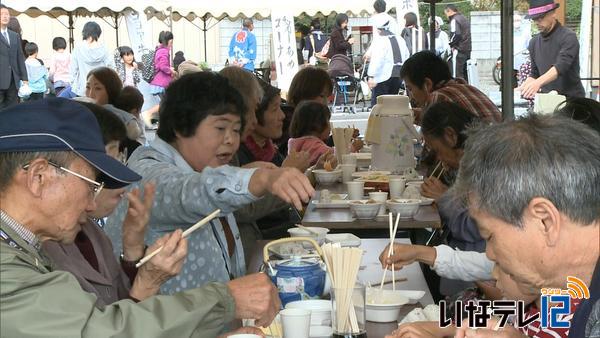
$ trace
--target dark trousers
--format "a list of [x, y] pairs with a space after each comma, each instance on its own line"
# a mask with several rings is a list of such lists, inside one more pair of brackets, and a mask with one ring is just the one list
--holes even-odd
[[11, 105], [18, 103], [17, 89], [15, 85], [14, 78], [11, 81], [9, 88], [8, 88], [4, 90], [0, 90], [0, 110], [5, 108]]
[[[468, 83], [467, 68], [467, 60], [470, 59], [470, 52], [468, 53], [458, 52], [457, 54], [456, 61], [455, 66], [456, 64], [456, 74], [454, 77], [458, 78], [462, 78], [466, 80]], [[451, 71], [451, 75], [453, 74], [453, 70], [452, 68], [453, 66], [452, 57], [449, 61], [449, 66]]]
[[401, 81], [399, 77], [390, 77], [389, 79], [383, 82], [377, 84], [373, 89], [371, 95], [371, 106], [374, 106], [377, 102], [377, 97], [381, 95], [397, 95], [400, 89], [401, 85]]

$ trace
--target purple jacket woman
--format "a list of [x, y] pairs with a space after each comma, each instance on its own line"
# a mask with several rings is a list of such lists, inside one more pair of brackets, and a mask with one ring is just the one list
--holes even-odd
[[164, 88], [168, 87], [168, 86], [172, 79], [172, 70], [170, 64], [170, 50], [167, 46], [159, 45], [156, 50], [154, 59], [155, 75], [150, 84]]

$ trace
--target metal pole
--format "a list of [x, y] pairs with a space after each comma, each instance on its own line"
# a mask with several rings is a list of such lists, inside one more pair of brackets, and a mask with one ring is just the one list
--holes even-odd
[[429, 25], [430, 29], [429, 33], [430, 37], [429, 48], [433, 53], [436, 53], [435, 44], [435, 10], [436, 12], [435, 6], [435, 2], [433, 1], [431, 2], [430, 3], [430, 21]]
[[207, 14], [206, 14], [202, 17], [203, 23], [203, 27], [204, 45], [204, 61], [207, 62], [207, 22]]
[[513, 79], [513, 17], [513, 0], [502, 0], [501, 19], [501, 54], [502, 66], [501, 70], [502, 74], [502, 84], [501, 88], [502, 92], [502, 112], [504, 120], [514, 120], [514, 102]]
[[74, 29], [73, 25], [74, 23], [73, 19], [73, 15], [71, 11], [69, 11], [68, 14], [68, 20], [69, 40], [69, 51], [72, 52], [74, 45], [74, 32], [73, 34]]
[[115, 23], [116, 41], [116, 46], [119, 47], [119, 32], [118, 19], [119, 13], [115, 13], [114, 16]]

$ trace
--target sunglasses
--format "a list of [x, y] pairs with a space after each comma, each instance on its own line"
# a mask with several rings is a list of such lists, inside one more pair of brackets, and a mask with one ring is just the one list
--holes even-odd
[[[57, 169], [73, 175], [83, 180], [89, 184], [90, 191], [93, 196], [94, 201], [100, 193], [104, 187], [104, 182], [101, 183], [88, 178], [82, 175], [61, 166], [51, 161], [48, 161], [48, 164], [56, 168]], [[22, 169], [27, 170], [31, 164], [27, 164], [22, 167]]]

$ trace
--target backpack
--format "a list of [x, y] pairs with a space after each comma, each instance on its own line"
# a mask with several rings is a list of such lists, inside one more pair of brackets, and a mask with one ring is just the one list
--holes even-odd
[[152, 49], [153, 50], [145, 50], [144, 54], [142, 54], [141, 59], [143, 66], [141, 70], [142, 72], [142, 79], [148, 83], [152, 81], [156, 73], [154, 63], [155, 56], [156, 50]]
[[[321, 51], [315, 51], [313, 54], [318, 61], [322, 63], [327, 63], [328, 59], [327, 55], [329, 51], [330, 45], [330, 39], [328, 39], [321, 49]], [[310, 40], [313, 47], [313, 49], [315, 45], [314, 38], [311, 33], [310, 38]]]

